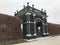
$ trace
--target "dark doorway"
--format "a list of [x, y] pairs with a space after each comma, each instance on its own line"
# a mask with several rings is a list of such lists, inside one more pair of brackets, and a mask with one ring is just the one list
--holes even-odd
[[37, 37], [38, 37], [42, 36], [42, 32], [43, 28], [42, 25], [43, 25], [41, 20], [39, 19], [36, 20], [36, 25]]
[[23, 38], [26, 38], [27, 30], [27, 24], [23, 24]]

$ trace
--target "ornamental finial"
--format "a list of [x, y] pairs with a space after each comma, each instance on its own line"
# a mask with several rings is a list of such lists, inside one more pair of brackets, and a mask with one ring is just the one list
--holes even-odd
[[27, 2], [27, 6], [29, 6], [29, 2]]
[[32, 4], [33, 9], [34, 8], [34, 4]]

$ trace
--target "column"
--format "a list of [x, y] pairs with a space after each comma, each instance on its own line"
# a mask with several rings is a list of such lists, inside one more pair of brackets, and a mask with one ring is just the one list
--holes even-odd
[[34, 24], [34, 36], [38, 35], [36, 33], [36, 25], [35, 16], [37, 15], [33, 14], [33, 18]]
[[50, 34], [48, 32], [48, 25], [46, 17], [45, 19], [45, 25], [46, 35]]
[[43, 35], [46, 35], [45, 28], [44, 17], [43, 18], [43, 23], [42, 21], [43, 25]]
[[47, 35], [49, 35], [48, 30], [48, 22], [46, 25]]
[[23, 33], [23, 24], [21, 24], [21, 29]]
[[30, 32], [30, 17], [31, 13], [26, 13], [27, 19], [27, 32], [26, 36], [28, 37], [32, 36]]

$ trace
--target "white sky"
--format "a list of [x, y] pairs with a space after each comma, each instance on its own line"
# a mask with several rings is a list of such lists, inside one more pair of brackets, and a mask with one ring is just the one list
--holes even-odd
[[34, 5], [34, 7], [40, 10], [42, 8], [47, 10], [48, 19], [47, 17], [48, 21], [48, 22], [60, 24], [60, 0], [0, 0], [0, 13], [8, 14], [13, 16], [15, 11], [17, 10], [21, 10], [23, 7], [23, 5], [27, 5], [27, 1], [28, 2], [30, 3], [30, 7], [33, 3]]

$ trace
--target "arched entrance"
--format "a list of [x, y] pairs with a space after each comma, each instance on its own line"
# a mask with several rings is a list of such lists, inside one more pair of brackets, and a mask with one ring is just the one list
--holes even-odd
[[36, 29], [37, 37], [39, 37], [43, 35], [43, 20], [39, 18], [38, 18], [34, 21], [36, 22], [35, 26], [36, 24]]

